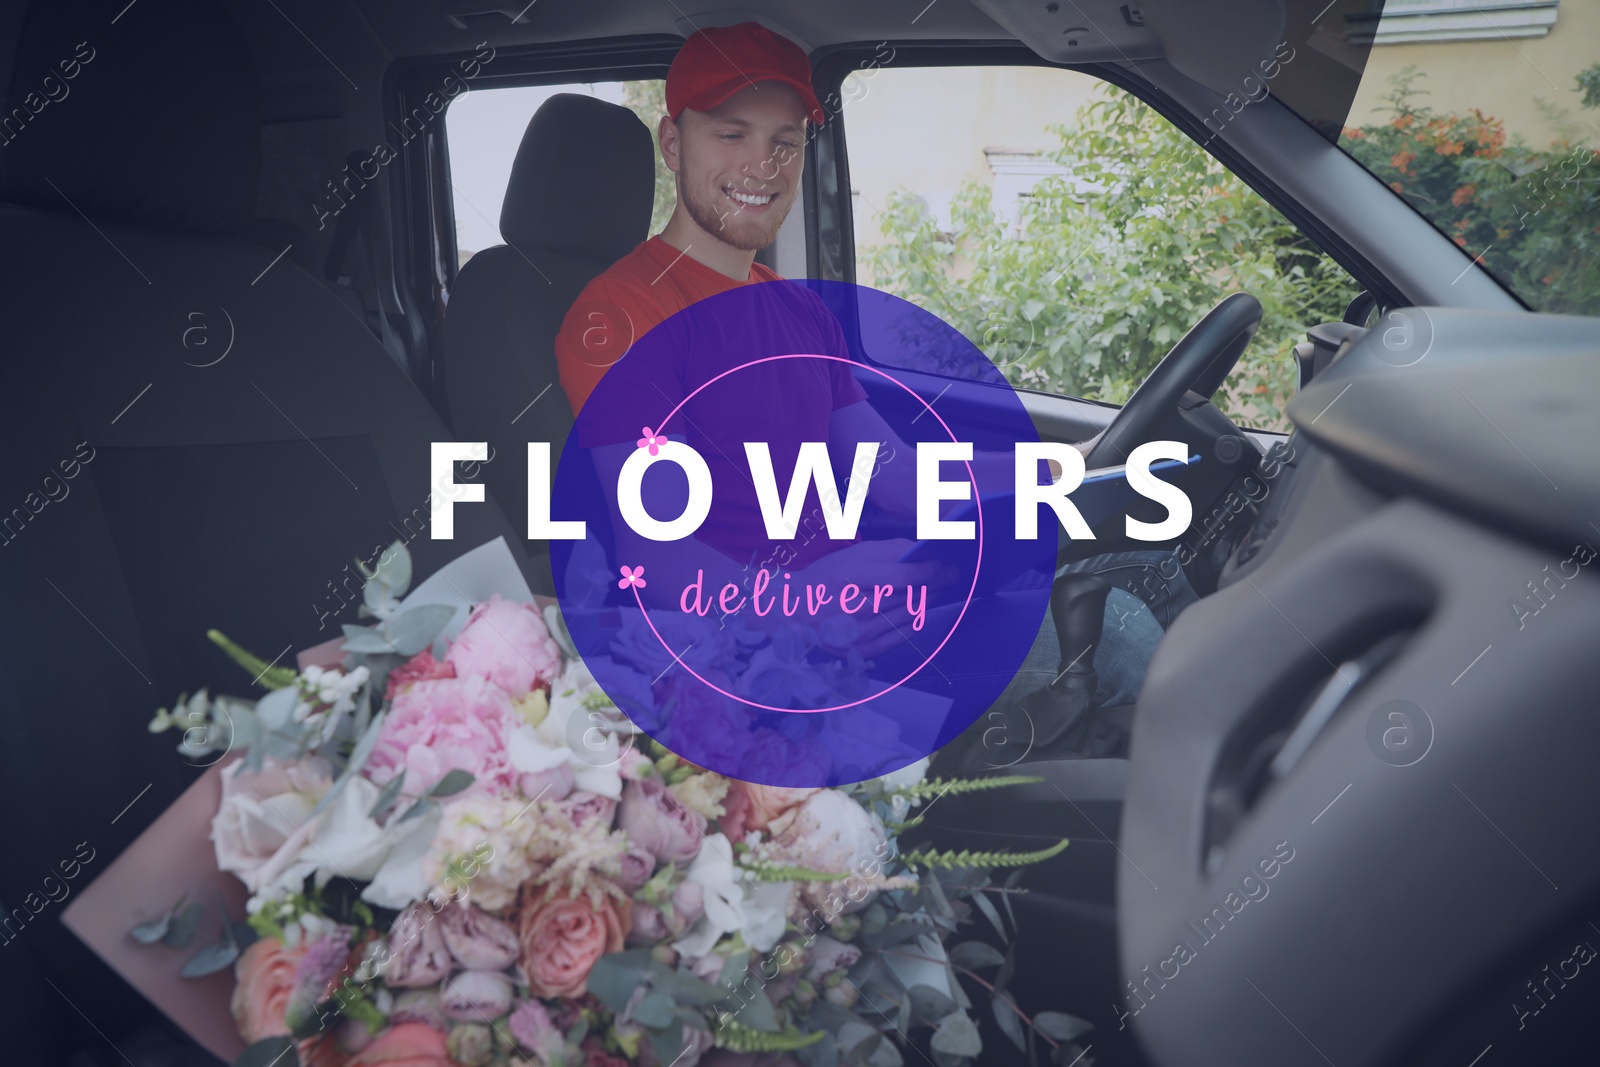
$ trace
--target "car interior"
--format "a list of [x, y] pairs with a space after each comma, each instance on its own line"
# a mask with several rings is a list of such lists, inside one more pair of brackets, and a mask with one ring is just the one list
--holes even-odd
[[[1224, 291], [1122, 406], [1025, 389], [1020, 394], [1043, 439], [1095, 443], [1088, 467], [1113, 466], [1146, 440], [1179, 439], [1207, 460], [1173, 476], [1194, 503], [1194, 525], [1173, 545], [1201, 599], [1172, 624], [1135, 706], [1089, 709], [1107, 582], [1081, 574], [1060, 578], [1051, 594], [1064, 671], [1046, 690], [991, 714], [936, 758], [934, 773], [1031, 774], [1040, 782], [932, 808], [922, 832], [941, 847], [1031, 849], [1070, 837], [1068, 850], [1029, 873], [1012, 905], [1024, 930], [1010, 987], [1026, 1010], [1061, 1007], [1093, 1023], [1085, 1064], [1429, 1065], [1593, 1062], [1600, 980], [1558, 968], [1600, 933], [1600, 857], [1585, 828], [1600, 808], [1596, 719], [1600, 594], [1582, 551], [1600, 531], [1600, 319], [1533, 312], [1472, 257], [1333, 143], [1361, 70], [1305, 42], [1364, 1], [1031, 0], [705, 5], [679, 0], [273, 0], [37, 0], [0, 9], [0, 91], [8, 89], [0, 163], [0, 289], [7, 360], [0, 599], [12, 616], [0, 651], [9, 731], [0, 754], [0, 900], [11, 906], [80, 841], [110, 862], [198, 773], [145, 728], [151, 709], [200, 684], [226, 690], [236, 670], [204, 636], [211, 626], [270, 654], [327, 641], [345, 598], [349, 555], [403, 539], [424, 574], [469, 548], [504, 536], [536, 592], [551, 590], [547, 546], [525, 539], [527, 441], [564, 442], [573, 416], [556, 379], [553, 334], [582, 286], [649, 235], [656, 166], [650, 131], [628, 108], [574, 92], [554, 94], [519, 131], [503, 206], [480, 204], [502, 239], [459, 263], [446, 122], [453, 91], [660, 79], [685, 36], [701, 25], [760, 20], [804, 44], [823, 100], [892, 44], [899, 66], [1008, 64], [1070, 68], [1137, 95], [1274, 206], [1356, 281], [1362, 296], [1299, 344], [1289, 434], [1241, 426], [1213, 401], [1262, 321], [1252, 293]], [[0, 1009], [18, 1043], [8, 1063], [213, 1063], [48, 914], [0, 951]], [[788, 277], [857, 280], [847, 113], [833, 114], [808, 145], [802, 201], [761, 260]], [[428, 537], [430, 441], [488, 441], [484, 505], [457, 508], [453, 543]], [[1218, 132], [1205, 125], [1237, 75], [1284, 38], [1305, 54]], [[94, 55], [69, 93], [38, 112], [12, 109], [86, 42]], [[1117, 523], [1089, 543], [1061, 540], [1061, 563], [1131, 546]], [[1027, 1061], [986, 1018], [984, 1063]], [[76, 472], [36, 510], [41, 473]], [[1406, 730], [1404, 760], [1386, 739]]]

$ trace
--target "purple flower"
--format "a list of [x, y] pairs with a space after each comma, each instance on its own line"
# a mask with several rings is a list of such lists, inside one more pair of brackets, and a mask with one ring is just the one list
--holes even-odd
[[455, 961], [465, 969], [491, 971], [504, 969], [516, 960], [519, 950], [516, 932], [510, 924], [483, 911], [474, 905], [464, 903], [448, 906], [440, 913], [438, 923], [445, 944]]
[[647, 849], [662, 863], [686, 864], [698, 854], [706, 829], [706, 818], [683, 805], [662, 783], [654, 780], [629, 781], [625, 786], [619, 810], [618, 825], [627, 833], [629, 840]]
[[630, 840], [627, 850], [620, 859], [620, 872], [614, 880], [616, 884], [626, 892], [630, 894], [642, 887], [654, 871], [656, 863], [654, 855], [641, 845]]
[[384, 972], [384, 983], [391, 988], [420, 988], [436, 984], [448, 974], [452, 963], [451, 955], [431, 911], [423, 904], [413, 904], [397, 917], [389, 935], [389, 960]]
[[557, 809], [567, 816], [575, 827], [580, 827], [592, 820], [598, 820], [602, 826], [610, 827], [618, 803], [610, 798], [584, 790], [576, 790], [556, 804]]
[[447, 1017], [460, 1021], [480, 1021], [486, 1018], [493, 1020], [505, 1015], [510, 1008], [513, 992], [510, 978], [500, 971], [461, 971], [449, 979], [441, 989], [441, 1005]]
[[535, 999], [525, 999], [518, 1002], [507, 1020], [507, 1025], [511, 1034], [524, 1049], [544, 1056], [550, 1048], [561, 1043], [562, 1038], [545, 1007]]

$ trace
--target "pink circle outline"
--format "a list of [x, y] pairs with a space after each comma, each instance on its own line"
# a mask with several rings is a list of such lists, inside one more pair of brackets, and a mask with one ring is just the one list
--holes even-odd
[[[903, 678], [878, 693], [852, 702], [831, 707], [808, 709], [781, 708], [758, 703], [728, 692], [705, 679], [679, 657], [660, 635], [643, 604], [636, 586], [631, 588], [642, 615], [659, 643], [678, 665], [708, 688], [732, 700], [756, 709], [793, 714], [816, 714], [847, 709], [881, 698], [903, 685], [928, 665], [956, 632], [973, 598], [981, 569], [983, 550], [983, 517], [981, 496], [969, 461], [965, 461], [977, 511], [977, 555], [972, 582], [960, 612], [944, 638], [922, 663]], [[684, 397], [659, 424], [662, 436], [667, 425], [685, 404], [702, 390], [724, 377], [763, 363], [789, 359], [816, 358], [844, 363], [868, 370], [888, 380], [915, 398], [935, 419], [953, 441], [959, 443], [954, 433], [932, 406], [911, 388], [878, 368], [846, 358], [818, 353], [794, 353], [760, 358], [728, 369], [702, 383]]]

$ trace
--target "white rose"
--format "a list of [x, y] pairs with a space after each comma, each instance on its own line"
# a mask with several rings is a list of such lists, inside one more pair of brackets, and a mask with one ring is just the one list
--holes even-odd
[[332, 783], [331, 767], [319, 757], [312, 757], [290, 764], [266, 759], [260, 771], [249, 771], [241, 760], [222, 771], [222, 801], [210, 827], [219, 869], [233, 873], [254, 893], [281, 872], [306, 844], [305, 824], [313, 809]]
[[687, 934], [672, 945], [683, 957], [692, 958], [705, 956], [723, 935], [739, 932], [745, 943], [760, 953], [771, 949], [783, 935], [794, 887], [792, 882], [751, 882], [734, 867], [732, 849], [725, 834], [708, 835], [686, 872], [686, 880], [699, 883], [703, 891], [704, 913]]

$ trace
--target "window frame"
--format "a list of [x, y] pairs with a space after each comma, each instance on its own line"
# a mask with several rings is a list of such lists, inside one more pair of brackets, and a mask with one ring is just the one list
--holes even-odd
[[[1020, 42], [891, 42], [895, 59], [885, 67], [982, 66], [1025, 66], [1048, 67], [1087, 74], [1130, 93], [1164, 117], [1280, 213], [1386, 308], [1407, 303], [1377, 268], [1297, 203], [1283, 188], [1263, 177], [1204, 126], [1203, 122], [1150, 85], [1117, 66], [1102, 63], [1064, 64], [1048, 61]], [[847, 131], [842, 107], [833, 111], [813, 142], [817, 149], [807, 160], [807, 218], [808, 272], [811, 276], [856, 283], [856, 243], [849, 191]], [[813, 81], [823, 102], [840, 99], [844, 79], [854, 72], [868, 67], [882, 41], [834, 46], [813, 54]], [[843, 196], [825, 197], [821, 191], [829, 178]], [[826, 251], [838, 262], [835, 267], [823, 259]]]

